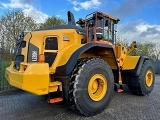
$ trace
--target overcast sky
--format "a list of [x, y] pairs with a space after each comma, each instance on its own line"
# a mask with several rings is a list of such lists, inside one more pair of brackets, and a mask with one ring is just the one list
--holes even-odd
[[101, 11], [107, 13], [120, 19], [120, 21], [117, 27], [118, 29], [118, 33], [117, 37], [120, 38], [125, 39], [129, 41], [135, 40], [140, 42], [153, 41], [158, 41], [160, 42], [160, 9], [160, 0], [0, 0], [0, 16], [5, 15], [3, 14], [9, 10], [15, 9], [19, 9], [21, 10], [26, 14], [32, 17], [37, 23], [44, 22], [47, 17], [54, 15], [63, 19], [67, 19], [67, 15], [66, 14], [68, 10], [72, 11], [74, 14], [77, 21], [79, 18], [83, 18], [88, 14], [95, 11]]

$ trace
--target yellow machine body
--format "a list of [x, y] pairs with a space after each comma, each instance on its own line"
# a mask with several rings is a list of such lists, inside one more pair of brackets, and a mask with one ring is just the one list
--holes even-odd
[[[16, 71], [13, 67], [13, 61], [10, 67], [6, 68], [6, 77], [9, 83], [13, 86], [24, 90], [38, 95], [42, 95], [57, 91], [58, 90], [62, 91], [62, 86], [61, 82], [54, 80], [52, 80], [50, 74], [51, 74], [55, 73], [56, 67], [59, 66], [64, 65], [68, 60], [73, 53], [73, 52], [79, 48], [84, 45], [79, 43], [78, 39], [82, 39], [82, 35], [78, 35], [75, 30], [51, 30], [47, 31], [38, 31], [30, 33], [27, 34], [24, 39], [26, 42], [26, 46], [28, 46], [29, 40], [33, 44], [39, 48], [39, 54], [44, 54], [44, 52], [57, 53], [58, 53], [55, 60], [53, 65], [49, 67], [48, 63], [31, 62], [27, 62], [27, 57], [24, 57], [24, 61], [20, 65], [20, 69]], [[44, 47], [44, 42], [47, 37], [51, 37], [53, 36], [59, 38], [58, 43], [58, 50], [45, 50]], [[27, 56], [28, 47], [24, 47], [26, 48], [22, 48], [22, 55]], [[64, 37], [68, 37], [69, 41], [63, 41]], [[32, 38], [30, 39], [31, 34], [32, 34]]]
[[[140, 57], [138, 56], [129, 56], [129, 52], [131, 52], [133, 48], [127, 53], [127, 50], [123, 46], [119, 45], [115, 45], [108, 41], [103, 41], [103, 39], [99, 40], [98, 42], [94, 41], [87, 42], [83, 43], [82, 40], [86, 39], [84, 35], [77, 32], [76, 29], [52, 29], [50, 30], [39, 30], [27, 33], [24, 37], [22, 41], [26, 44], [21, 48], [21, 52], [20, 54], [23, 58], [22, 63], [21, 61], [18, 65], [14, 60], [10, 66], [10, 67], [6, 68], [6, 78], [11, 85], [13, 86], [38, 95], [42, 95], [52, 93], [50, 92], [62, 91], [62, 85], [61, 81], [57, 81], [59, 80], [54, 77], [55, 73], [57, 75], [56, 71], [63, 66], [64, 70], [66, 63], [71, 64], [75, 62], [76, 63], [78, 59], [82, 58], [91, 57], [98, 57], [102, 59], [107, 62], [110, 66], [112, 70], [131, 70], [135, 68], [137, 64]], [[42, 62], [39, 61], [39, 55], [44, 55], [45, 53], [55, 55], [54, 62], [50, 64], [44, 61]], [[57, 49], [50, 50], [44, 48], [51, 43], [46, 43], [46, 40], [51, 38], [56, 38], [57, 42], [53, 45], [57, 44]], [[34, 49], [38, 49], [36, 60], [38, 61], [31, 61], [29, 55], [34, 58], [34, 50], [29, 53], [32, 46]], [[73, 64], [72, 69], [70, 67], [65, 68], [73, 70], [74, 66]], [[60, 73], [63, 69], [59, 69]], [[18, 46], [21, 47], [21, 45]]]

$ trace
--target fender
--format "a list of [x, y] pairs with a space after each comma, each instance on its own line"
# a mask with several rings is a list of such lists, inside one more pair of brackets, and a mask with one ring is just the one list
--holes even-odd
[[[55, 75], [58, 76], [66, 76], [70, 74], [74, 68], [80, 55], [91, 48], [96, 47], [101, 47], [111, 49], [113, 50], [113, 47], [111, 45], [103, 44], [93, 43], [89, 43], [85, 45], [78, 49], [72, 54], [70, 58], [66, 64], [58, 67], [56, 69]], [[116, 62], [116, 59], [114, 55], [115, 60]]]
[[139, 76], [141, 69], [142, 66], [144, 61], [147, 60], [149, 60], [149, 57], [147, 56], [140, 56], [140, 57], [136, 66], [133, 70], [123, 70], [121, 71], [127, 75], [128, 74], [135, 76]]
[[139, 62], [138, 61], [139, 65], [136, 66], [135, 70], [137, 71], [136, 74], [137, 75], [139, 76], [142, 66], [145, 60], [149, 60], [150, 58], [147, 56], [141, 56]]
[[[148, 60], [151, 59], [147, 56], [140, 56], [139, 60], [136, 66], [133, 70], [122, 70], [121, 74], [122, 72], [122, 76], [123, 82], [125, 85], [127, 83], [129, 85], [133, 85], [136, 83], [133, 81], [137, 80], [140, 74], [142, 66], [145, 60]], [[136, 84], [135, 86], [137, 86]]]

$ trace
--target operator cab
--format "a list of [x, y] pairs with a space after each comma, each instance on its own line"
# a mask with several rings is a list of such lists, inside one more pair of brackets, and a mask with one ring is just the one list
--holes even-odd
[[118, 23], [119, 19], [105, 14], [101, 12], [94, 12], [86, 16], [85, 20], [79, 19], [79, 21], [77, 21], [77, 24], [80, 24], [78, 25], [85, 29], [86, 41], [89, 42], [106, 41], [113, 43], [115, 42], [116, 36], [116, 24]]

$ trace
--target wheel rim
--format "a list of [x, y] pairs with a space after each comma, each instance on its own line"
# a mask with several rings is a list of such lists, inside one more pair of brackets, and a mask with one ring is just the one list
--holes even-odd
[[150, 70], [149, 69], [146, 73], [146, 77], [145, 81], [147, 86], [150, 87], [152, 85], [153, 81], [153, 72]]
[[100, 101], [105, 95], [107, 91], [107, 81], [105, 77], [101, 74], [96, 74], [93, 76], [92, 77], [89, 82], [88, 87], [88, 93], [90, 97], [93, 101]]

